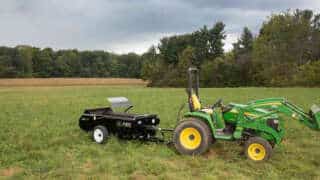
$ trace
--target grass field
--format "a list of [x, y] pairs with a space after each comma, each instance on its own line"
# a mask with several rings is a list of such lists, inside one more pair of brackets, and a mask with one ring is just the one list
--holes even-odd
[[[78, 117], [85, 108], [105, 106], [107, 96], [127, 96], [135, 105], [134, 112], [159, 114], [162, 127], [174, 127], [178, 108], [186, 99], [185, 89], [157, 88], [148, 88], [136, 86], [68, 86], [66, 87], [0, 87], [0, 127], [0, 177], [5, 178], [42, 179], [46, 178], [83, 179], [90, 177], [96, 179], [232, 179], [320, 179], [320, 133], [308, 129], [298, 122], [287, 119], [286, 123], [287, 133], [284, 142], [275, 149], [271, 160], [264, 163], [255, 163], [247, 160], [241, 152], [242, 148], [234, 142], [218, 142], [213, 145], [209, 152], [201, 156], [194, 157], [177, 155], [173, 150], [161, 144], [143, 143], [136, 141], [122, 141], [112, 137], [106, 145], [100, 145], [93, 143], [87, 133], [80, 131], [78, 124]], [[234, 101], [244, 103], [255, 98], [278, 97], [285, 97], [307, 109], [314, 102], [320, 103], [320, 88], [224, 88], [222, 89], [201, 89], [201, 96], [204, 104], [212, 104], [218, 97], [223, 97], [224, 102]]]

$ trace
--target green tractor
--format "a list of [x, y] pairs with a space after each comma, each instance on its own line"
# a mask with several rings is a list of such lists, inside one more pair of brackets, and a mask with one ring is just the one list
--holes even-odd
[[275, 146], [281, 143], [284, 136], [284, 131], [283, 123], [278, 114], [283, 114], [299, 120], [301, 122], [310, 128], [316, 130], [320, 130], [320, 107], [313, 105], [309, 113], [304, 112], [302, 109], [283, 98], [271, 98], [252, 101], [246, 104], [242, 104], [230, 103], [224, 106], [221, 99], [220, 99], [210, 107], [202, 107], [199, 96], [199, 77], [198, 69], [194, 68], [188, 68], [188, 77], [189, 85], [187, 90], [188, 96], [189, 111], [183, 115], [183, 120], [178, 123], [174, 130], [173, 137], [174, 146], [180, 154], [194, 155], [198, 155], [207, 151], [211, 144], [217, 140], [222, 140], [239, 141], [244, 143], [244, 151], [246, 156], [253, 161], [263, 161], [269, 159]]

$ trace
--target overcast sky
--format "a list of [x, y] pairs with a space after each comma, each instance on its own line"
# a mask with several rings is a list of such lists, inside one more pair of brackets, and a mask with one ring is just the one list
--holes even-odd
[[218, 21], [223, 21], [226, 25], [226, 30], [227, 38], [225, 42], [225, 50], [232, 48], [232, 42], [236, 41], [244, 26], [248, 26], [254, 33], [257, 33], [262, 23], [269, 15], [289, 9], [311, 9], [319, 13], [320, 7], [320, 0], [208, 0], [0, 0], [0, 46], [15, 46], [19, 44], [25, 44], [40, 47], [50, 47], [57, 49], [76, 48], [82, 50], [105, 50], [120, 53], [134, 52], [141, 53], [145, 51], [153, 44], [157, 44], [160, 38], [166, 36], [194, 31], [205, 25], [211, 26]]

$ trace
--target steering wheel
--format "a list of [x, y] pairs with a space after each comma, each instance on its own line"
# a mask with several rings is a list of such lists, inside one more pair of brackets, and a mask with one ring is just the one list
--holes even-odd
[[220, 98], [212, 105], [212, 109], [216, 108], [217, 107], [221, 107], [222, 105], [222, 100], [223, 102], [222, 98]]

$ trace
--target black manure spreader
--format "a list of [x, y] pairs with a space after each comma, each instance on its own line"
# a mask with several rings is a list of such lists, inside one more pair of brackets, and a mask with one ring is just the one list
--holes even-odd
[[[127, 98], [123, 97], [112, 97], [107, 99], [111, 103], [111, 107], [107, 107], [92, 109], [86, 109], [79, 119], [79, 125], [82, 130], [92, 133], [92, 137], [94, 141], [101, 144], [106, 142], [108, 138], [111, 134], [115, 135], [123, 139], [136, 139], [150, 141], [161, 142], [165, 142], [164, 136], [164, 132], [173, 130], [169, 129], [162, 129], [158, 127], [160, 120], [155, 114], [132, 114], [127, 112], [133, 107]], [[122, 112], [115, 112], [114, 109], [121, 109], [121, 108], [125, 110]]]

